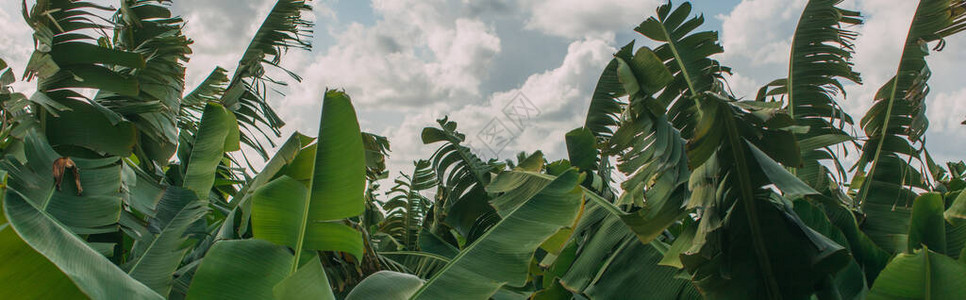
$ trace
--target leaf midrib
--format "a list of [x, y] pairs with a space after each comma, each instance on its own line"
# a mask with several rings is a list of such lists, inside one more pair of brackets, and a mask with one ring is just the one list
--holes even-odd
[[672, 36], [671, 32], [669, 32], [664, 21], [658, 22], [660, 28], [667, 38], [667, 43], [672, 54], [675, 58], [675, 63], [678, 65], [687, 84], [691, 97], [696, 97], [697, 93], [689, 72], [684, 63], [682, 57], [677, 49], [676, 42]]

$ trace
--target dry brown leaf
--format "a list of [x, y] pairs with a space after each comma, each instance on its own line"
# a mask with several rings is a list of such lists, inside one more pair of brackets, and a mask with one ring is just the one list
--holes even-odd
[[70, 158], [65, 156], [57, 159], [53, 162], [53, 167], [52, 171], [56, 184], [56, 188], [59, 192], [61, 189], [61, 185], [63, 178], [66, 169], [72, 169], [75, 181], [78, 196], [82, 194], [83, 190], [80, 180], [79, 169], [74, 162]]

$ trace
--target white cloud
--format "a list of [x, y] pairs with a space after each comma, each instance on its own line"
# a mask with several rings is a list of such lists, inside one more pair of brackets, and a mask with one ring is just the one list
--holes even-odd
[[[372, 8], [383, 18], [370, 27], [357, 23], [347, 26], [344, 31], [329, 33], [336, 38], [336, 43], [319, 56], [306, 68], [299, 70], [303, 74], [319, 74], [318, 78], [306, 83], [346, 89], [352, 95], [358, 104], [369, 108], [382, 107], [411, 108], [436, 101], [476, 99], [480, 97], [479, 85], [488, 72], [490, 60], [500, 52], [500, 40], [487, 25], [476, 19], [459, 18], [442, 9], [440, 4], [415, 1], [375, 1]], [[313, 99], [295, 99], [296, 103]]]
[[716, 16], [722, 20], [722, 44], [725, 49], [724, 58], [744, 61], [755, 66], [771, 64], [782, 66], [786, 65], [790, 47], [791, 37], [794, 32], [797, 20], [805, 3], [805, 0], [746, 0], [737, 5], [729, 14]]
[[352, 98], [363, 129], [390, 137], [392, 142], [391, 169], [410, 171], [410, 160], [430, 157], [433, 146], [423, 146], [418, 135], [423, 127], [433, 125], [436, 118], [470, 103], [479, 103], [484, 98], [479, 85], [488, 75], [492, 59], [499, 54], [501, 41], [492, 28], [478, 19], [462, 17], [458, 12], [448, 9], [444, 2], [404, 1], [373, 1], [372, 6], [377, 19], [373, 24], [365, 25], [357, 23], [328, 27], [328, 33], [335, 41], [326, 49], [317, 49], [310, 54], [302, 52], [292, 53], [286, 58], [285, 64], [304, 76], [303, 82], [288, 89], [286, 99], [273, 102], [283, 119], [287, 121], [286, 131], [298, 130], [313, 135], [318, 123], [321, 96], [324, 88], [345, 89]]
[[737, 71], [733, 71], [731, 75], [725, 74], [725, 80], [727, 85], [735, 96], [740, 99], [753, 99], [757, 96], [757, 92], [760, 87], [759, 83], [752, 79], [743, 75]]
[[[531, 75], [520, 88], [492, 93], [487, 103], [467, 105], [445, 114], [459, 124], [459, 130], [467, 136], [467, 144], [482, 158], [495, 158], [494, 151], [500, 150], [497, 144], [487, 143], [480, 133], [491, 121], [500, 122], [512, 131], [507, 137], [513, 137], [509, 144], [496, 154], [503, 159], [512, 157], [520, 151], [532, 152], [541, 149], [550, 159], [566, 158], [564, 139], [565, 133], [583, 124], [591, 93], [601, 70], [611, 58], [616, 49], [606, 41], [598, 39], [585, 39], [573, 42], [569, 45], [567, 54], [558, 67], [541, 73]], [[438, 145], [422, 145], [418, 136], [423, 127], [432, 126], [436, 112], [426, 111], [408, 116], [399, 128], [389, 128], [384, 134], [393, 138], [393, 155], [390, 164], [392, 170], [408, 170], [410, 159], [428, 157]], [[533, 104], [540, 112], [525, 122], [522, 130], [515, 127], [502, 111], [507, 104], [519, 100], [520, 94]]]
[[[524, 127], [519, 136], [510, 143], [500, 157], [508, 157], [520, 151], [542, 150], [551, 158], [565, 158], [564, 134], [577, 127], [582, 126], [589, 103], [590, 97], [602, 68], [606, 65], [616, 50], [604, 40], [596, 39], [586, 39], [573, 42], [569, 45], [567, 54], [559, 67], [542, 73], [530, 75], [520, 89], [494, 93], [491, 99], [492, 107], [499, 111], [519, 94], [524, 96], [540, 110], [539, 114], [524, 123]], [[503, 112], [494, 112], [494, 116], [475, 116], [471, 113], [466, 119], [475, 120], [479, 124], [493, 117], [500, 117]]]
[[966, 127], [960, 123], [966, 119], [966, 105], [962, 105], [966, 98], [966, 87], [952, 92], [932, 93], [927, 99], [927, 116], [930, 123], [926, 136], [926, 146], [935, 160], [941, 164], [945, 162], [966, 160], [966, 144], [959, 141], [966, 140]]
[[966, 119], [966, 105], [962, 105], [963, 101], [966, 100], [966, 88], [947, 93], [933, 93], [927, 107], [927, 116], [930, 121], [930, 125], [929, 130], [942, 134], [948, 133], [966, 137], [966, 131], [964, 131], [961, 122]]
[[438, 61], [429, 64], [427, 72], [435, 79], [439, 88], [448, 92], [446, 96], [451, 97], [459, 96], [459, 92], [465, 92], [474, 95], [479, 93], [478, 88], [482, 78], [487, 72], [491, 60], [500, 50], [500, 39], [489, 31], [489, 30], [480, 20], [456, 19], [455, 24], [455, 30], [437, 31], [429, 36], [429, 48], [433, 50]]
[[527, 25], [527, 29], [535, 29], [547, 34], [573, 39], [588, 37], [602, 38], [610, 36], [616, 31], [633, 28], [651, 14], [661, 1], [649, 0], [645, 1], [637, 0], [607, 0], [593, 1], [571, 0], [532, 0], [519, 3], [530, 15]]
[[[663, 1], [604, 0], [600, 1], [544, 0], [472, 2], [468, 0], [374, 0], [371, 4], [375, 21], [351, 24], [352, 16], [328, 8], [332, 1], [313, 1], [316, 35], [326, 39], [312, 52], [290, 51], [282, 63], [305, 77], [303, 83], [281, 89], [287, 97], [271, 97], [270, 101], [287, 122], [286, 132], [299, 130], [315, 136], [323, 88], [345, 88], [353, 98], [363, 129], [390, 136], [393, 150], [391, 164], [394, 170], [410, 170], [409, 160], [428, 157], [435, 147], [422, 145], [418, 132], [444, 114], [450, 115], [471, 140], [518, 92], [526, 96], [542, 111], [500, 155], [507, 158], [519, 151], [542, 149], [552, 158], [566, 157], [562, 134], [582, 123], [596, 79], [617, 45], [628, 40], [615, 41], [616, 32], [625, 32], [654, 13], [654, 8]], [[728, 12], [692, 11], [716, 16], [722, 21], [721, 37], [726, 53], [717, 57], [736, 71], [727, 79], [736, 94], [750, 99], [761, 85], [785, 75], [790, 40], [805, 0], [745, 0]], [[273, 1], [210, 0], [206, 1], [176, 1], [171, 9], [187, 19], [186, 34], [195, 40], [188, 70], [189, 90], [217, 65], [232, 69]], [[894, 72], [915, 2], [859, 0], [842, 3], [863, 13], [867, 24], [856, 28], [862, 34], [856, 42], [855, 69], [862, 73], [865, 85], [847, 85], [848, 100], [841, 103], [858, 120], [872, 102], [872, 95]], [[963, 64], [966, 59], [966, 34], [948, 40], [947, 50], [928, 57], [933, 74], [927, 112], [932, 122], [928, 144], [938, 158], [961, 156], [966, 150], [946, 141], [961, 140], [965, 127], [957, 123], [966, 117], [958, 107], [966, 93], [961, 87]], [[0, 54], [21, 72], [31, 49], [29, 28], [18, 18], [19, 1], [4, 1], [0, 8]], [[531, 63], [525, 59], [501, 61], [513, 43], [525, 43], [529, 56], [544, 55], [544, 63], [508, 69], [503, 64]], [[495, 78], [526, 78], [522, 85], [503, 84], [496, 88], [488, 86]], [[565, 58], [557, 60], [564, 52], [549, 45], [551, 40], [569, 44]], [[512, 72], [493, 74], [500, 66]], [[533, 36], [546, 37], [539, 42]]]

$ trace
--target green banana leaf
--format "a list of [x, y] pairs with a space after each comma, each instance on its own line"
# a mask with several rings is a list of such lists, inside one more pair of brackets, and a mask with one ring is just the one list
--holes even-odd
[[929, 52], [928, 42], [938, 42], [937, 48], [945, 43], [942, 39], [966, 29], [966, 11], [960, 1], [948, 0], [921, 0], [917, 6], [905, 40], [895, 75], [876, 92], [872, 106], [860, 121], [868, 141], [863, 145], [861, 155], [856, 165], [857, 169], [852, 185], [857, 191], [854, 202], [859, 203], [868, 217], [863, 229], [880, 246], [893, 253], [906, 249], [905, 236], [909, 231], [910, 209], [917, 196], [914, 189], [929, 189], [926, 176], [914, 166], [914, 161], [924, 162], [922, 152], [925, 132], [928, 126], [925, 110], [925, 99], [929, 91], [927, 83], [931, 73], [925, 60]]
[[[364, 211], [365, 165], [365, 153], [355, 112], [347, 95], [337, 91], [328, 91], [324, 95], [318, 142], [314, 147], [306, 147], [294, 159], [282, 176], [258, 188], [253, 196], [252, 221], [254, 237], [293, 247], [297, 262], [302, 250], [319, 250], [342, 251], [361, 259], [363, 252], [362, 234], [340, 221], [345, 218], [359, 215]], [[312, 176], [305, 182], [296, 180], [306, 176]], [[292, 272], [298, 269], [293, 262]]]
[[72, 169], [66, 169], [62, 178], [61, 190], [56, 190], [51, 166], [61, 155], [54, 151], [41, 134], [31, 129], [24, 138], [24, 154], [26, 161], [22, 162], [12, 158], [3, 160], [0, 164], [10, 173], [9, 187], [22, 195], [25, 200], [29, 201], [59, 221], [73, 232], [79, 234], [91, 234], [117, 231], [115, 226], [120, 220], [122, 203], [121, 182], [122, 164], [117, 157], [98, 158], [90, 159], [76, 157], [72, 159], [78, 168], [79, 182], [84, 192], [79, 192]]
[[[434, 276], [428, 280], [416, 290], [410, 288], [394, 290], [394, 294], [382, 294], [388, 299], [484, 299], [492, 296], [504, 286], [520, 287], [526, 283], [529, 263], [538, 247], [560, 228], [571, 225], [577, 216], [582, 200], [582, 193], [578, 186], [580, 176], [572, 169], [555, 178], [545, 175], [520, 171], [506, 172], [497, 177], [487, 188], [488, 193], [503, 193], [491, 202], [502, 218], [475, 242], [466, 247]], [[388, 274], [371, 279], [367, 278], [352, 291], [353, 295], [370, 295], [386, 285]], [[407, 285], [416, 281], [407, 279]]]
[[[92, 299], [163, 299], [163, 297], [128, 275], [78, 237], [52, 216], [25, 199], [17, 191], [7, 190], [3, 201], [4, 213], [11, 227], [5, 228], [3, 235], [9, 242], [2, 245], [4, 252], [18, 248], [18, 244], [9, 232], [15, 231], [19, 238], [54, 265], [74, 283], [79, 290]], [[62, 296], [74, 293], [63, 281], [55, 279], [63, 275], [54, 274], [43, 262], [35, 270], [19, 263], [11, 263], [11, 267], [23, 267], [23, 273], [19, 273], [20, 280], [31, 281], [34, 276], [38, 277], [37, 284], [50, 282], [51, 294]], [[25, 286], [13, 285], [7, 291], [21, 289]], [[29, 250], [20, 246], [18, 252]], [[29, 257], [37, 258], [31, 254], [23, 254]]]
[[275, 298], [280, 300], [289, 299], [295, 300], [302, 299], [310, 299], [333, 300], [335, 299], [318, 255], [316, 255], [292, 275], [284, 279], [273, 288]]
[[198, 268], [187, 294], [187, 299], [272, 299], [274, 295], [274, 289], [276, 285], [287, 277], [293, 260], [293, 256], [286, 247], [275, 245], [265, 241], [254, 239], [246, 240], [231, 240], [219, 241], [212, 246]]
[[946, 253], [946, 227], [945, 220], [943, 216], [944, 202], [942, 196], [938, 193], [932, 192], [920, 195], [914, 202], [911, 215], [906, 253], [913, 253], [914, 250], [923, 247], [927, 247], [931, 250], [940, 253]]
[[207, 201], [200, 201], [192, 191], [174, 187], [167, 187], [164, 195], [159, 203], [155, 224], [161, 230], [157, 235], [141, 238], [132, 248], [131, 260], [129, 261], [128, 274], [150, 287], [163, 296], [167, 296], [171, 288], [174, 274], [180, 265], [191, 244], [185, 236], [186, 232], [192, 224], [201, 219], [207, 214]]
[[[699, 295], [690, 282], [684, 278], [678, 278], [680, 271], [674, 268], [657, 265], [664, 255], [651, 244], [643, 244], [632, 230], [615, 214], [596, 201], [588, 202], [578, 225], [575, 229], [569, 247], [573, 247], [573, 259], [566, 259], [568, 250], [564, 250], [551, 267], [545, 277], [560, 277], [559, 284], [566, 290], [581, 294], [591, 299], [697, 299]], [[628, 293], [628, 291], [649, 291], [645, 293]], [[593, 197], [590, 192], [585, 191], [586, 197]]]
[[912, 253], [900, 253], [886, 266], [874, 283], [870, 292], [868, 299], [958, 299], [966, 294], [966, 265], [949, 257], [932, 251], [927, 248], [923, 248]]
[[[113, 122], [94, 106], [77, 100], [63, 99], [58, 102], [71, 111], [60, 113], [58, 118], [51, 115], [47, 116], [45, 126], [45, 133], [52, 146], [70, 145], [83, 147], [101, 153], [125, 157], [131, 155], [137, 139], [135, 126], [128, 121]], [[63, 92], [50, 92], [57, 100]]]
[[184, 182], [184, 187], [195, 192], [199, 199], [207, 199], [215, 179], [215, 172], [226, 151], [238, 150], [239, 143], [237, 138], [233, 140], [228, 137], [237, 136], [231, 132], [239, 130], [234, 115], [229, 112], [222, 106], [216, 103], [208, 103], [202, 116], [201, 123], [192, 146], [190, 155], [187, 162], [182, 162], [186, 167]]
[[397, 300], [404, 300], [409, 299], [409, 295], [414, 294], [423, 285], [424, 281], [418, 277], [410, 274], [388, 271], [381, 271], [371, 275], [364, 280], [364, 285], [361, 283], [347, 295], [346, 300], [359, 300], [374, 299]]

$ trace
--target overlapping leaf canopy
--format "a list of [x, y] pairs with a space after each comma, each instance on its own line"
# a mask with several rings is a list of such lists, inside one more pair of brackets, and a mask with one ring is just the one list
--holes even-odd
[[[268, 158], [283, 123], [267, 103], [268, 85], [285, 84], [268, 77], [266, 68], [276, 68], [299, 80], [280, 63], [287, 49], [307, 49], [311, 23], [301, 17], [310, 8], [305, 1], [277, 0], [232, 72], [218, 66], [199, 86], [185, 93], [184, 72], [191, 42], [182, 32], [183, 21], [168, 10], [169, 1], [121, 0], [115, 8], [85, 1], [39, 0], [23, 13], [34, 32], [34, 51], [23, 78], [37, 82], [37, 92], [28, 97], [11, 89], [15, 72], [0, 60], [0, 177], [4, 178], [0, 224], [1, 286], [25, 298], [326, 299], [696, 299], [947, 299], [959, 296], [966, 281], [966, 164], [937, 165], [924, 150], [929, 45], [942, 50], [945, 38], [965, 29], [966, 4], [958, 0], [921, 0], [914, 14], [895, 76], [878, 91], [868, 112], [859, 123], [866, 137], [850, 135], [853, 119], [841, 109], [843, 81], [862, 83], [851, 62], [860, 13], [842, 8], [839, 0], [808, 0], [793, 35], [787, 76], [763, 87], [755, 99], [735, 99], [723, 80], [730, 69], [714, 59], [723, 51], [716, 32], [699, 30], [705, 20], [687, 3], [663, 5], [634, 29], [656, 46], [635, 48], [634, 41], [619, 49], [600, 75], [583, 125], [560, 137], [570, 159], [550, 161], [539, 151], [520, 153], [515, 161], [481, 160], [448, 117], [421, 131], [421, 142], [438, 147], [431, 157], [419, 160], [386, 191], [379, 190], [390, 148], [388, 138], [361, 131], [355, 108], [345, 91], [325, 90], [317, 138], [294, 133]], [[243, 145], [268, 160], [253, 177], [234, 158]], [[848, 175], [838, 148], [859, 145], [859, 162]], [[614, 172], [624, 173], [627, 179], [615, 183]]]

